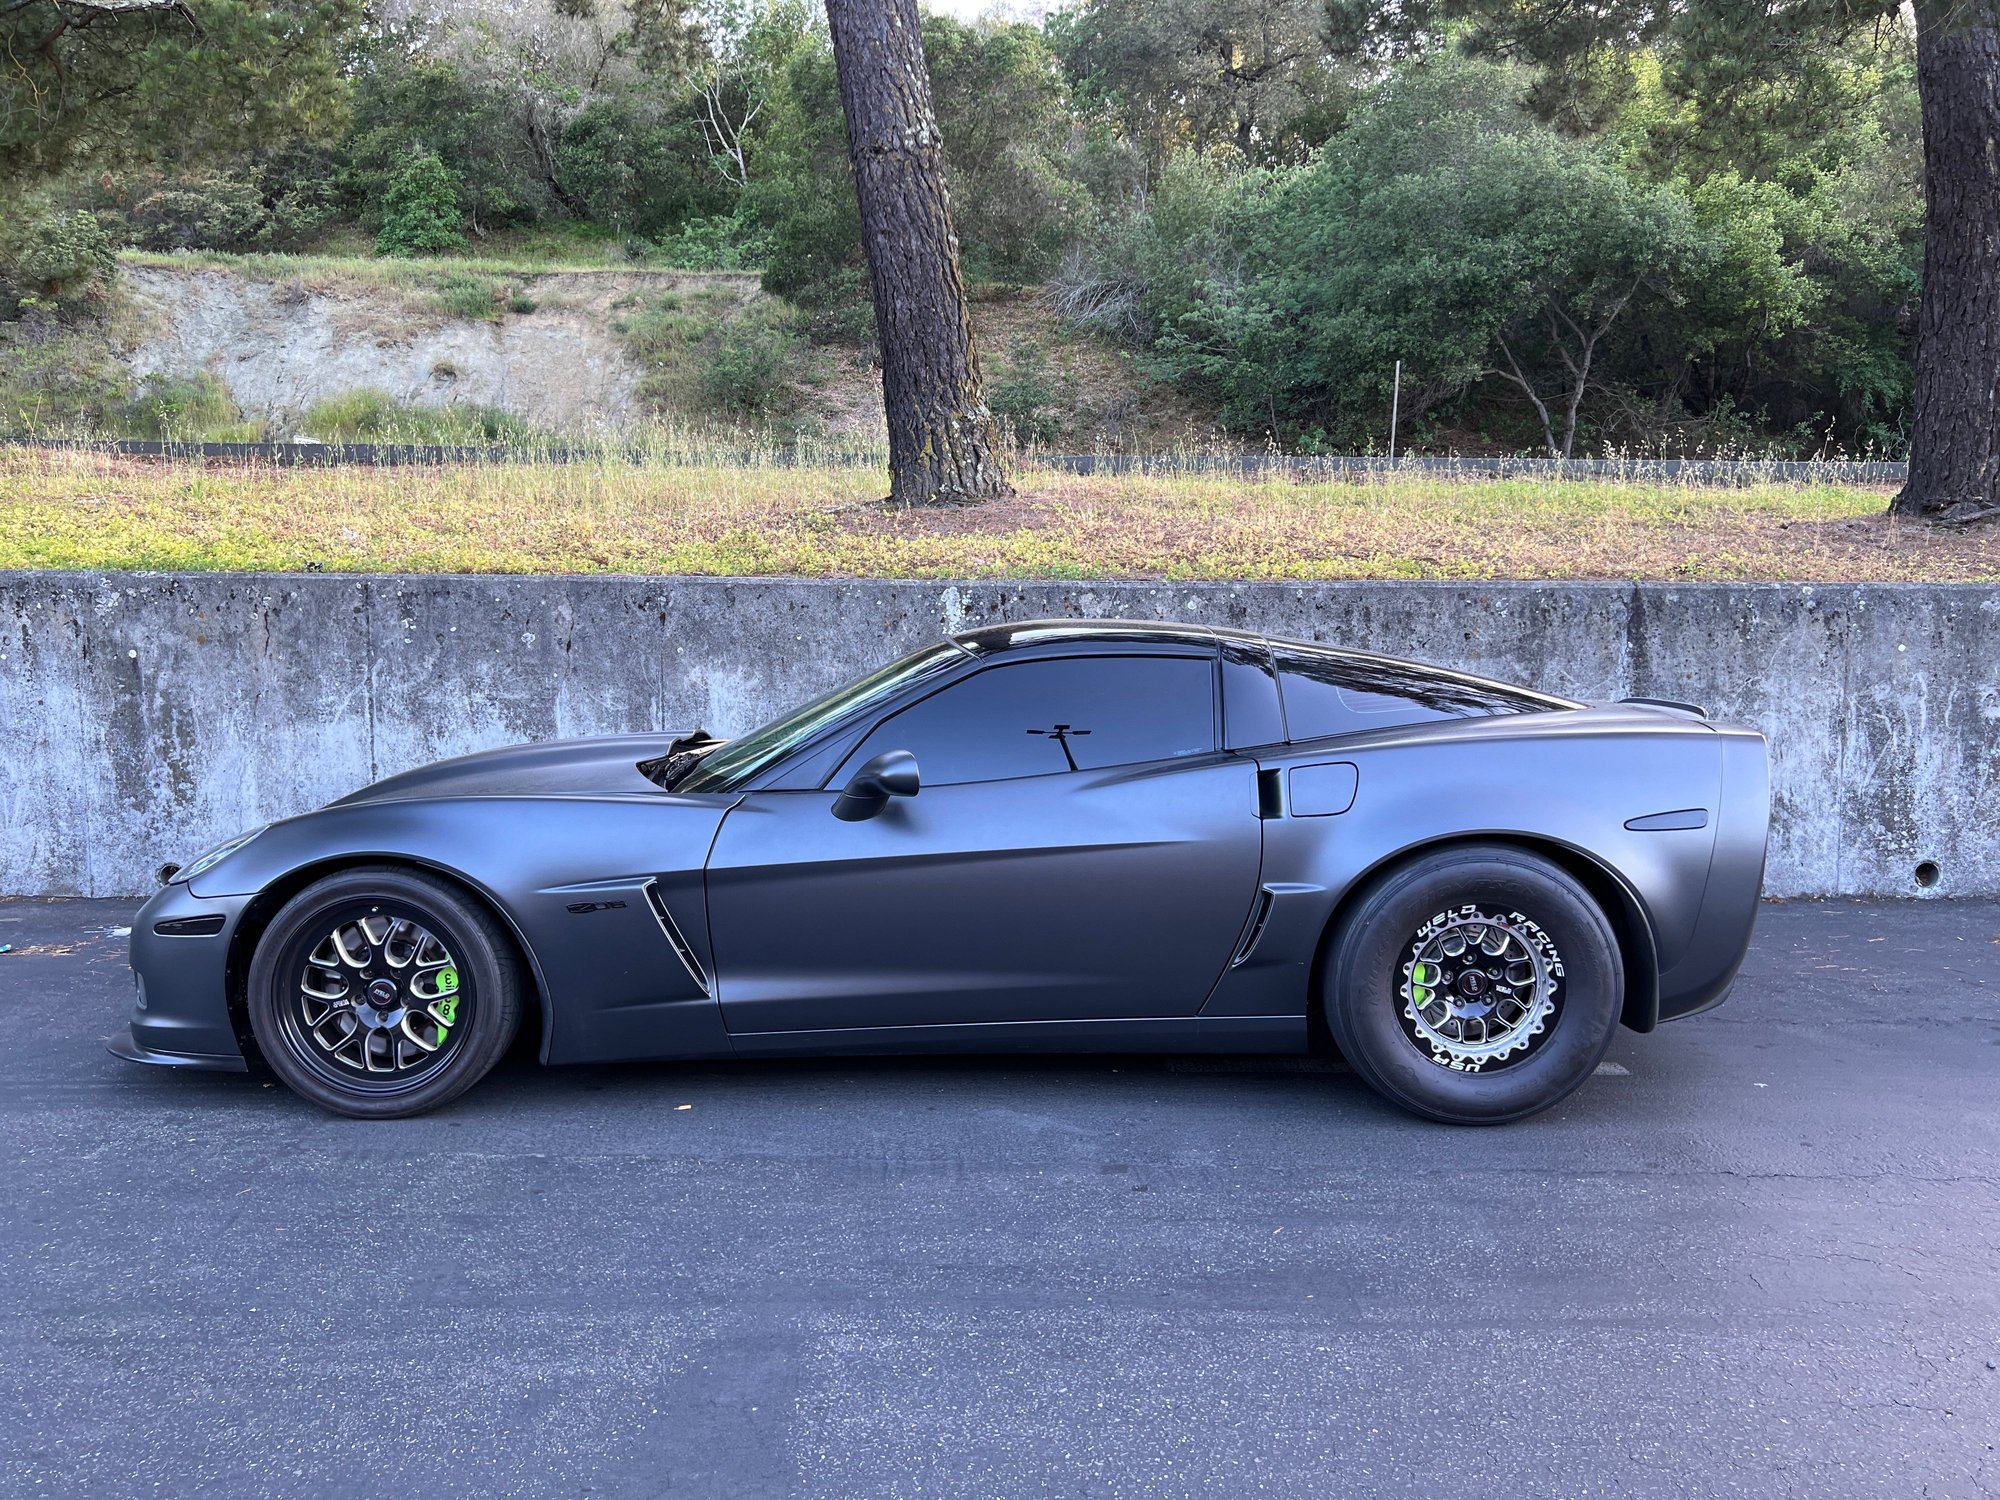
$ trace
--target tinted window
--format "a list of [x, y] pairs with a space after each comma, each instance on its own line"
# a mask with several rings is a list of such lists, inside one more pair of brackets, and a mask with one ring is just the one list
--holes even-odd
[[992, 667], [941, 691], [884, 721], [861, 743], [833, 779], [836, 786], [866, 760], [894, 748], [913, 752], [925, 786], [1005, 779], [1144, 762], [1211, 752], [1216, 748], [1213, 697], [1213, 665], [1209, 658], [1123, 656], [1045, 660]]
[[1231, 749], [1280, 743], [1285, 737], [1279, 694], [1273, 678], [1269, 645], [1261, 641], [1225, 640], [1222, 648], [1225, 745]]
[[1289, 740], [1298, 741], [1447, 718], [1547, 710], [1565, 706], [1562, 701], [1381, 658], [1273, 644]]

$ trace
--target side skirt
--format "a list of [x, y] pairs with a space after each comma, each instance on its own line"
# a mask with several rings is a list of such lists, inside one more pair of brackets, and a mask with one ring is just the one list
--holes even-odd
[[744, 1033], [732, 1034], [731, 1042], [738, 1055], [920, 1054], [929, 1053], [1246, 1053], [1303, 1054], [1309, 1050], [1309, 1032], [1304, 1015], [1270, 1017], [1206, 1016], [1137, 1019], [1017, 1022]]

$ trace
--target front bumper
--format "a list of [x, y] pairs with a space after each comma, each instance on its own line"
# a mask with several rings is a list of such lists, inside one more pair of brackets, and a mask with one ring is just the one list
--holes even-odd
[[[129, 958], [137, 983], [135, 1006], [128, 1030], [106, 1040], [112, 1054], [134, 1061], [173, 1066], [244, 1071], [248, 1066], [228, 1010], [228, 962], [235, 932], [251, 897], [198, 898], [183, 883], [163, 887], [133, 919]], [[221, 926], [211, 933], [184, 935], [158, 931], [160, 926], [220, 916]]]

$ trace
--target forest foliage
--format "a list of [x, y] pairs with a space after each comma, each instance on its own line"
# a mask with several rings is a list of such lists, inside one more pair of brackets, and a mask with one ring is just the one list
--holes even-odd
[[[1394, 38], [1358, 53], [1323, 0], [1079, 0], [1041, 22], [922, 20], [968, 281], [1037, 287], [1068, 324], [1125, 343], [1145, 369], [1213, 402], [1236, 433], [1306, 452], [1380, 447], [1398, 360], [1405, 442], [1523, 450], [1900, 454], [1909, 429], [1911, 336], [1921, 261], [1921, 158], [1911, 37], [1887, 23], [1776, 79], [1713, 78], [1645, 37], [1599, 55], [1583, 79], [1457, 45], [1464, 37]], [[261, 252], [350, 247], [387, 255], [481, 254], [531, 240], [634, 265], [755, 270], [819, 340], [866, 341], [873, 321], [825, 16], [799, 0], [408, 0], [187, 0], [199, 31], [157, 17], [116, 44], [36, 33], [46, 0], [6, 13], [10, 64], [0, 140], [0, 318], [15, 331], [89, 314], [121, 247]], [[727, 356], [747, 369], [780, 357], [753, 338]]]

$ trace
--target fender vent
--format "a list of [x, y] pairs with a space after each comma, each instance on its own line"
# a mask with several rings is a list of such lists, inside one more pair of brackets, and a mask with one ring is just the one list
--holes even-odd
[[1249, 959], [1259, 943], [1263, 935], [1275, 902], [1275, 893], [1267, 887], [1260, 891], [1257, 909], [1250, 927], [1231, 962], [1231, 968], [1239, 967]]
[[221, 914], [212, 914], [157, 921], [153, 929], [156, 935], [174, 937], [212, 936], [220, 933], [225, 924], [225, 916]]
[[657, 881], [649, 880], [644, 887], [646, 898], [660, 928], [687, 972], [704, 994], [711, 993], [709, 981], [690, 946], [676, 924], [657, 887]]
[[1261, 819], [1275, 819], [1284, 816], [1283, 773], [1280, 769], [1262, 769], [1257, 773], [1258, 815]]

